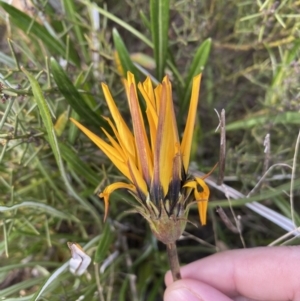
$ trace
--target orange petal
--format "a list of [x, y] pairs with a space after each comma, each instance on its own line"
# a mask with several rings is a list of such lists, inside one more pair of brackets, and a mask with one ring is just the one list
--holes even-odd
[[189, 164], [191, 147], [192, 141], [195, 122], [195, 119], [197, 111], [198, 100], [201, 78], [201, 74], [197, 75], [193, 79], [192, 91], [189, 110], [185, 128], [181, 144], [181, 151], [183, 158], [183, 163], [185, 171], [189, 170], [188, 169]]
[[106, 187], [103, 192], [102, 191], [99, 195], [100, 198], [104, 198], [105, 210], [104, 217], [104, 221], [106, 220], [108, 212], [109, 204], [109, 198], [110, 196], [115, 190], [123, 188], [136, 192], [135, 186], [134, 185], [121, 182], [116, 182]]

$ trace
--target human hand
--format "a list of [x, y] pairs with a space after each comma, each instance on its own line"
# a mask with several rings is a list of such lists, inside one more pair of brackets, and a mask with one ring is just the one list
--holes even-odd
[[292, 246], [290, 247], [261, 247], [257, 248], [236, 250], [221, 252], [189, 264], [181, 268], [181, 274], [183, 279], [173, 282], [170, 271], [166, 274], [165, 281], [167, 288], [164, 295], [164, 301], [228, 301], [232, 300], [245, 301], [255, 300], [266, 301], [300, 301], [300, 246]]

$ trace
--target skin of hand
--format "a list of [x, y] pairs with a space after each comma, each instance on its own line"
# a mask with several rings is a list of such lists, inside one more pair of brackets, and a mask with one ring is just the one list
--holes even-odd
[[164, 301], [228, 301], [232, 300], [245, 301], [259, 300], [260, 301], [300, 301], [300, 246], [285, 246], [283, 247], [262, 247], [221, 252], [207, 257], [189, 264], [181, 268], [181, 273], [182, 279], [175, 282], [173, 282], [170, 271], [165, 275], [165, 282], [167, 287], [164, 296]]

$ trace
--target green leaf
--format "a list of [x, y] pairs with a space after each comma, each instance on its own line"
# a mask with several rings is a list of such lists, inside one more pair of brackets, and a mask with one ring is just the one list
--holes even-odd
[[185, 90], [184, 94], [183, 101], [181, 104], [182, 113], [185, 113], [189, 103], [189, 99], [191, 94], [192, 83], [193, 77], [197, 75], [202, 72], [207, 61], [210, 53], [211, 45], [211, 39], [209, 38], [204, 41], [199, 47], [194, 57], [189, 69], [187, 77], [185, 83]]
[[[54, 53], [62, 55], [65, 58], [67, 58], [66, 45], [60, 40], [56, 37], [52, 36], [47, 30], [47, 29], [40, 24], [29, 16], [12, 6], [0, 0], [0, 6], [8, 13], [10, 17], [10, 21], [16, 26], [27, 34], [27, 31], [29, 36], [32, 35], [41, 40], [48, 49], [50, 53]], [[69, 57], [72, 62], [78, 66], [80, 63], [78, 55], [75, 49], [69, 49]]]
[[103, 260], [106, 256], [109, 248], [114, 238], [114, 237], [110, 229], [110, 226], [108, 222], [106, 222], [104, 228], [103, 227], [103, 232], [100, 239], [98, 243], [97, 249], [95, 255], [94, 261], [97, 263], [99, 263], [103, 261]]
[[163, 0], [165, 1], [157, 0], [151, 0], [150, 2], [151, 28], [152, 38], [154, 46], [154, 55], [157, 69], [156, 75], [158, 80], [161, 81], [164, 75], [164, 71], [166, 63], [167, 56], [168, 40], [169, 18], [169, 0]]
[[28, 78], [30, 82], [31, 85], [34, 98], [37, 104], [44, 124], [48, 135], [48, 139], [54, 155], [58, 164], [58, 166], [61, 159], [59, 152], [56, 146], [57, 146], [57, 141], [54, 128], [51, 117], [50, 111], [47, 103], [44, 98], [43, 93], [36, 79], [27, 71], [23, 68], [21, 68], [22, 70]]
[[74, 110], [80, 116], [86, 121], [96, 126], [101, 127], [107, 128], [108, 126], [106, 121], [100, 116], [95, 113], [86, 103], [84, 99], [73, 84], [64, 71], [54, 58], [51, 58], [50, 62], [54, 80], [56, 83], [59, 90], [63, 95], [67, 101]]
[[123, 77], [127, 77], [126, 75], [128, 71], [129, 71], [134, 74], [136, 80], [139, 81], [139, 75], [136, 68], [133, 63], [131, 59], [127, 49], [124, 43], [117, 30], [114, 27], [113, 32], [113, 37], [114, 45], [116, 49], [123, 71]]

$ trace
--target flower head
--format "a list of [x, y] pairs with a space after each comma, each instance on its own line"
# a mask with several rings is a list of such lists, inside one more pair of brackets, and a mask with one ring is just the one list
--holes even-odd
[[[102, 84], [104, 95], [113, 120], [105, 118], [113, 131], [114, 137], [103, 128], [102, 129], [107, 138], [107, 142], [93, 133], [75, 120], [71, 119], [106, 155], [127, 179], [130, 183], [116, 182], [106, 187], [99, 196], [104, 199], [105, 207], [105, 219], [108, 212], [110, 194], [117, 189], [124, 188], [132, 194], [139, 204], [136, 209], [149, 223], [154, 234], [163, 242], [175, 241], [182, 233], [185, 227], [189, 205], [197, 201], [201, 224], [206, 224], [207, 205], [209, 196], [209, 189], [203, 178], [194, 177], [188, 174], [193, 131], [197, 109], [201, 75], [194, 77], [188, 115], [184, 132], [180, 142], [172, 98], [172, 87], [167, 75], [157, 87], [153, 88], [150, 78], [136, 85], [133, 74], [128, 72], [127, 77], [124, 81], [132, 122], [133, 131], [131, 131], [121, 115], [106, 84]], [[145, 124], [138, 98], [137, 88], [145, 101], [147, 123]]]

